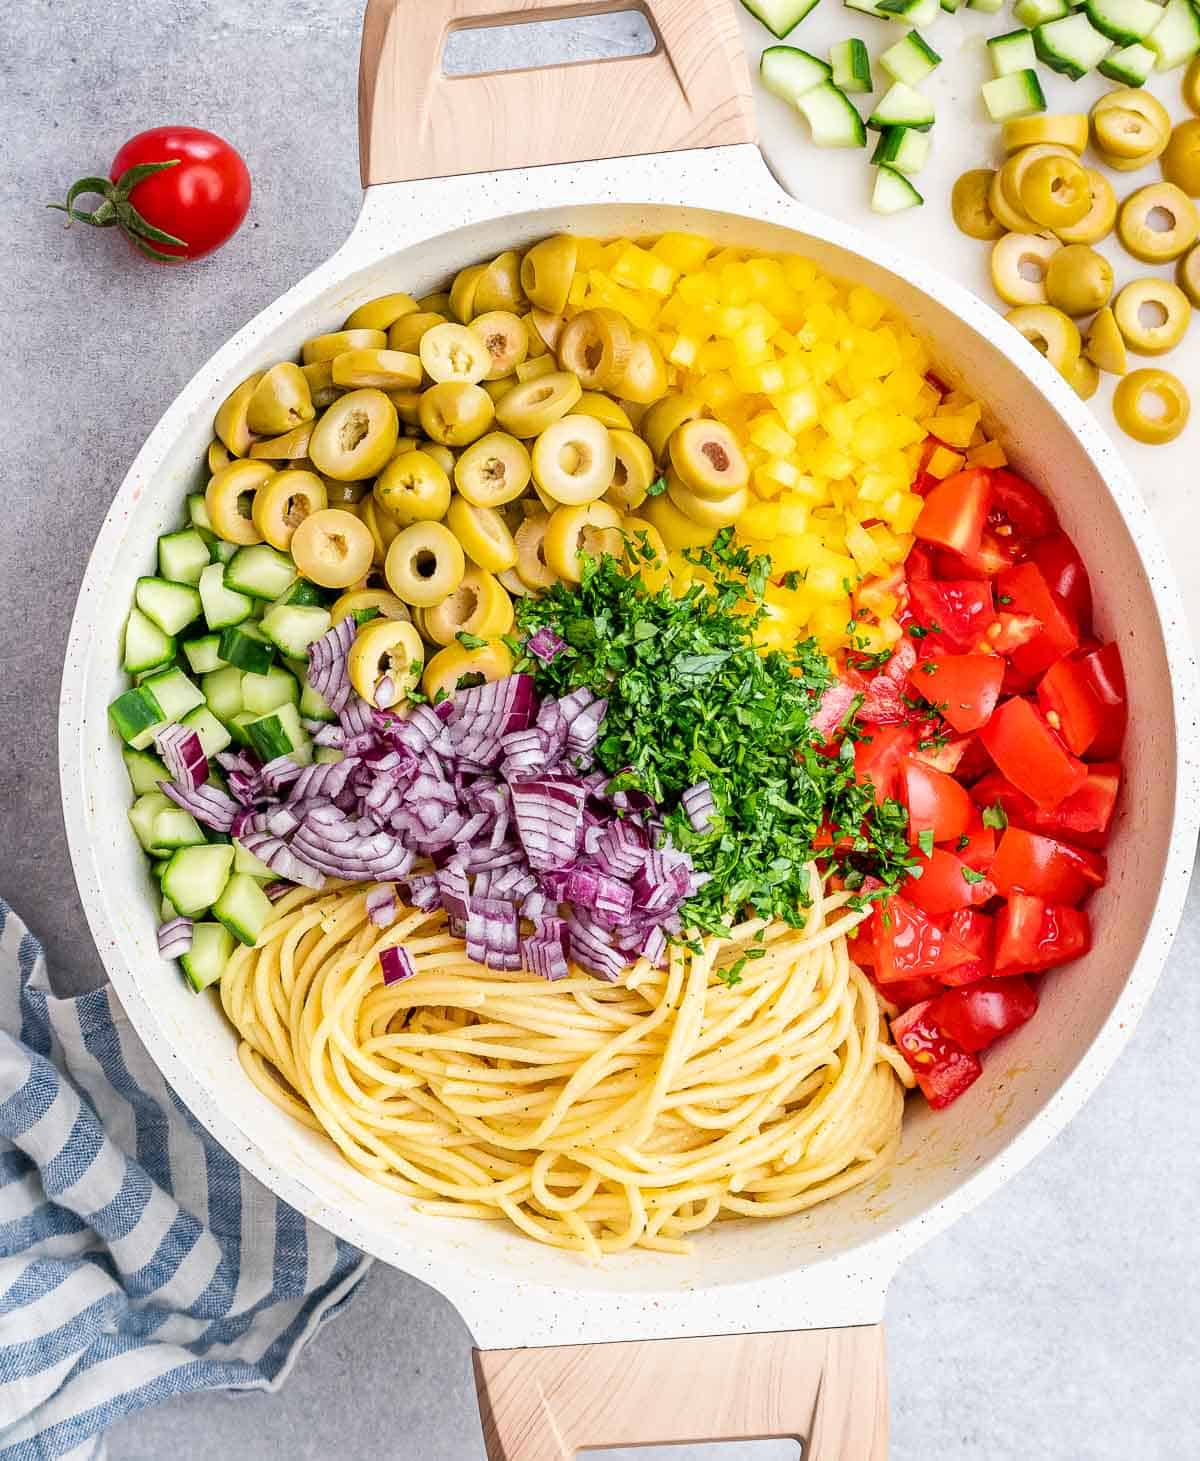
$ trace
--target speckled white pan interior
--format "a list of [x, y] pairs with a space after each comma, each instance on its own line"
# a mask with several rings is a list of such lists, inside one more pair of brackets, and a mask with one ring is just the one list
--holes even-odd
[[[1000, 1184], [1049, 1140], [1090, 1093], [1126, 1038], [1162, 965], [1181, 910], [1197, 831], [1194, 671], [1180, 602], [1144, 504], [1102, 431], [1053, 370], [989, 308], [936, 273], [810, 211], [779, 191], [756, 148], [747, 146], [372, 188], [353, 236], [332, 259], [245, 328], [205, 366], [169, 409], [130, 469], [102, 529], [82, 588], [68, 651], [61, 708], [62, 790], [74, 867], [94, 935], [117, 992], [149, 1050], [192, 1111], [262, 1181], [313, 1219], [447, 1293], [485, 1346], [863, 1323], [880, 1317], [886, 1283], [905, 1252]], [[557, 231], [638, 236], [669, 229], [696, 231], [728, 242], [807, 254], [832, 273], [886, 293], [930, 341], [940, 369], [984, 399], [1013, 462], [1046, 488], [1092, 572], [1100, 631], [1120, 641], [1133, 711], [1110, 882], [1094, 899], [1095, 949], [1087, 959], [1046, 980], [1039, 1017], [987, 1057], [984, 1078], [942, 1116], [912, 1101], [899, 1165], [884, 1179], [794, 1219], [721, 1225], [703, 1235], [690, 1259], [635, 1252], [594, 1269], [495, 1225], [430, 1218], [353, 1172], [331, 1146], [274, 1109], [245, 1079], [215, 996], [196, 997], [155, 951], [156, 908], [142, 858], [127, 825], [128, 786], [104, 710], [121, 685], [119, 634], [137, 575], [152, 571], [157, 536], [179, 522], [184, 493], [202, 486], [200, 465], [218, 403], [249, 372], [296, 353], [303, 338], [335, 327], [360, 302], [391, 289], [427, 293], [464, 265]]]

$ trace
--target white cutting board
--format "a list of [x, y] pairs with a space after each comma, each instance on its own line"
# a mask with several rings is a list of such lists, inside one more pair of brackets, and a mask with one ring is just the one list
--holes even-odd
[[[756, 85], [763, 154], [784, 187], [803, 202], [874, 233], [884, 233], [890, 244], [928, 260], [1002, 310], [1006, 308], [991, 289], [988, 270], [991, 245], [965, 237], [953, 224], [949, 202], [953, 181], [966, 169], [999, 164], [999, 128], [984, 111], [979, 88], [992, 74], [984, 40], [1019, 27], [1008, 6], [994, 15], [966, 9], [940, 17], [921, 33], [944, 60], [919, 88], [937, 108], [930, 162], [914, 181], [926, 199], [925, 206], [882, 218], [868, 207], [874, 172], [867, 162], [879, 134], [869, 132], [867, 149], [844, 150], [815, 148], [800, 114]], [[1132, 441], [1116, 426], [1110, 409], [1114, 377], [1104, 375], [1091, 404], [1099, 421], [1115, 441], [1151, 505], [1181, 583], [1194, 632], [1200, 631], [1200, 579], [1194, 547], [1200, 537], [1200, 472], [1196, 469], [1200, 436], [1200, 310], [1182, 344], [1160, 360], [1130, 356], [1134, 365], [1161, 365], [1185, 381], [1194, 406], [1188, 429], [1170, 446], [1146, 447]], [[826, 60], [832, 42], [856, 35], [868, 45], [877, 99], [889, 82], [876, 58], [909, 27], [845, 8], [839, 0], [825, 0], [791, 32], [786, 41]], [[1094, 74], [1076, 83], [1038, 66], [1049, 111], [1087, 112], [1096, 98], [1115, 85]], [[1099, 247], [1113, 263], [1117, 289], [1133, 278], [1157, 273], [1170, 278], [1173, 267], [1154, 268], [1131, 259], [1113, 236]], [[1181, 97], [1182, 68], [1151, 80], [1150, 87], [1177, 121], [1192, 116]], [[757, 78], [758, 56], [776, 39], [746, 12], [740, 11], [748, 59]], [[1162, 177], [1157, 164], [1131, 174], [1109, 173], [1119, 199]], [[873, 97], [852, 97], [865, 118]], [[1101, 166], [1089, 147], [1088, 166]]]

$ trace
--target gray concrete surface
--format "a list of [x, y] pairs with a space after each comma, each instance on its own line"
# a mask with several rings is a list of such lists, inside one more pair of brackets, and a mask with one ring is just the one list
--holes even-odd
[[[55, 721], [59, 668], [78, 582], [96, 530], [129, 461], [173, 393], [235, 328], [331, 251], [349, 230], [357, 208], [354, 96], [360, 5], [341, 0], [141, 0], [137, 6], [99, 6], [78, 0], [10, 0], [0, 20], [0, 295], [5, 347], [0, 354], [0, 585], [0, 889], [44, 938], [57, 975], [79, 988], [101, 974], [73, 888], [58, 808]], [[1187, 926], [1153, 1003], [1120, 1067], [1052, 1149], [997, 1197], [916, 1256], [897, 1279], [888, 1304], [895, 1461], [1166, 1461], [1200, 1455], [1200, 1314], [1195, 1037], [1200, 1011], [1200, 894], [1193, 895]], [[481, 1461], [465, 1327], [442, 1298], [399, 1273], [377, 1267], [356, 1301], [308, 1350], [283, 1393], [270, 1397], [187, 1399], [120, 1425], [110, 1437], [113, 1461], [207, 1461], [211, 1457], [413, 1461]], [[179, 271], [149, 267], [112, 234], [72, 227], [42, 208], [80, 174], [102, 169], [127, 134], [172, 119], [218, 129], [245, 151], [256, 183], [251, 216], [237, 239], [210, 260]], [[780, 1461], [795, 1449], [676, 1450], [672, 1461]], [[629, 16], [607, 17], [602, 33], [615, 46], [634, 33]]]

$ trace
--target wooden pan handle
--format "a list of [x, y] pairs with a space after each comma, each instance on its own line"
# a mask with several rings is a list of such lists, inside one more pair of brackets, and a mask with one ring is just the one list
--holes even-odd
[[[360, 168], [364, 185], [754, 141], [756, 136], [749, 76], [731, 0], [383, 0], [368, 0], [364, 22], [359, 89]], [[656, 48], [645, 55], [470, 76], [446, 76], [441, 55], [450, 30], [580, 16], [631, 9], [645, 13], [656, 35]]]
[[714, 1441], [784, 1438], [804, 1441], [804, 1461], [886, 1461], [888, 1437], [886, 1362], [882, 1324], [827, 1330], [474, 1352], [475, 1370], [488, 1461], [570, 1461], [580, 1449]]

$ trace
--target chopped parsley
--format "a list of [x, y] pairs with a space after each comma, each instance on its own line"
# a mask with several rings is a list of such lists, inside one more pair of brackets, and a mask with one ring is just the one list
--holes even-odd
[[968, 866], [964, 865], [961, 870], [964, 881], [971, 885], [977, 884], [985, 881], [985, 874], [974, 869]]
[[934, 847], [934, 834], [931, 828], [921, 829], [917, 836], [917, 844], [921, 851], [927, 858], [931, 858]]
[[1008, 818], [1004, 806], [998, 801], [982, 809], [982, 820], [984, 827], [996, 830], [1004, 830], [1008, 825]]
[[487, 639], [466, 631], [458, 631], [455, 636], [459, 644], [468, 649], [478, 649], [487, 647]]
[[667, 479], [665, 475], [660, 475], [657, 479], [650, 484], [647, 489], [647, 495], [651, 497], [655, 497], [660, 495], [666, 491], [667, 485]]
[[[746, 912], [800, 926], [811, 900], [807, 869], [814, 856], [861, 888], [868, 874], [883, 885], [862, 896], [875, 899], [892, 893], [914, 866], [903, 805], [891, 799], [877, 805], [872, 786], [856, 781], [852, 727], [834, 755], [823, 753], [811, 720], [833, 679], [828, 660], [813, 639], [800, 643], [790, 652], [760, 653], [754, 643], [771, 561], [734, 544], [727, 529], [710, 546], [688, 555], [712, 579], [709, 587], [695, 582], [676, 598], [668, 585], [654, 593], [611, 558], [583, 559], [581, 584], [555, 583], [543, 597], [521, 599], [516, 610], [522, 636], [549, 625], [569, 647], [548, 665], [525, 655], [517, 666], [533, 674], [539, 694], [563, 694], [582, 685], [609, 699], [595, 760], [622, 788], [644, 790], [663, 808], [666, 831], [710, 878], [682, 909], [685, 920], [706, 932], [719, 932]], [[678, 803], [682, 792], [703, 779], [711, 786], [717, 812], [710, 831], [696, 834]], [[814, 850], [814, 841], [828, 829], [839, 847]]]

